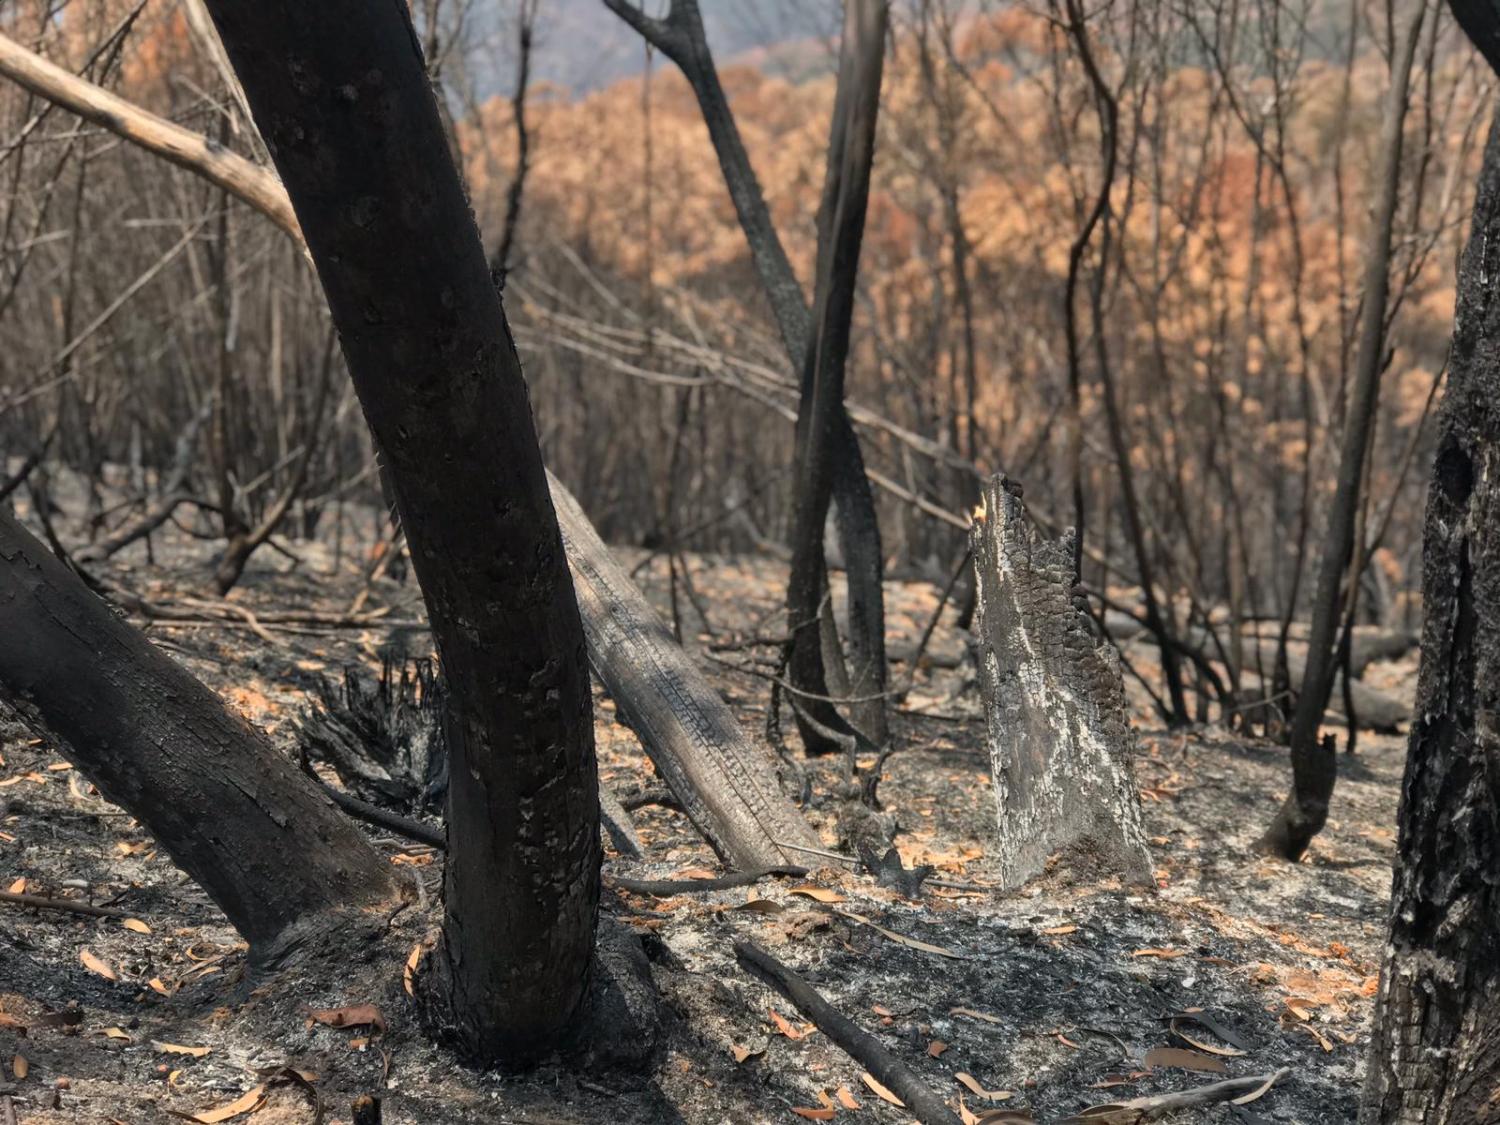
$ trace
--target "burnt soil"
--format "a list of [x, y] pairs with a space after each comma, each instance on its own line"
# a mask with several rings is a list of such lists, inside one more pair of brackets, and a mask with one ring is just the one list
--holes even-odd
[[[403, 984], [407, 955], [440, 920], [441, 855], [372, 829], [374, 843], [417, 882], [424, 896], [379, 940], [356, 942], [334, 959], [257, 977], [225, 919], [129, 816], [106, 802], [41, 737], [0, 721], [0, 886], [124, 909], [129, 922], [0, 905], [0, 1092], [10, 1091], [21, 1122], [156, 1122], [191, 1117], [270, 1124], [350, 1120], [352, 1099], [369, 1093], [383, 1100], [385, 1122], [793, 1122], [797, 1106], [852, 1123], [910, 1121], [862, 1080], [862, 1068], [735, 963], [731, 943], [748, 937], [801, 972], [841, 1011], [877, 1037], [966, 1113], [1001, 1107], [1051, 1122], [1089, 1106], [1285, 1068], [1289, 1073], [1253, 1105], [1181, 1112], [1170, 1121], [1353, 1122], [1382, 944], [1404, 739], [1363, 734], [1357, 755], [1342, 755], [1331, 823], [1300, 865], [1265, 859], [1249, 847], [1273, 814], [1289, 777], [1285, 749], [1212, 727], [1165, 733], [1142, 706], [1136, 774], [1157, 874], [1153, 891], [1054, 869], [1017, 893], [993, 893], [985, 853], [994, 807], [973, 666], [949, 608], [893, 724], [899, 752], [889, 759], [879, 791], [904, 863], [935, 865], [938, 878], [981, 889], [931, 887], [911, 901], [836, 860], [809, 856], [809, 877], [658, 900], [605, 886], [603, 909], [646, 938], [665, 1017], [664, 1047], [644, 1074], [584, 1073], [559, 1062], [522, 1077], [473, 1072], [425, 1041]], [[317, 677], [430, 649], [414, 584], [381, 579], [368, 590], [357, 626], [251, 623], [289, 608], [336, 618], [365, 590], [366, 543], [287, 542], [288, 555], [262, 548], [227, 604], [206, 594], [213, 546], [167, 530], [156, 540], [152, 564], [139, 546], [95, 568], [111, 582], [203, 620], [145, 621], [153, 638], [290, 753]], [[776, 631], [785, 568], [773, 559], [687, 555], [678, 600], [686, 641], [748, 729], [763, 737], [772, 651], [748, 642]], [[721, 869], [680, 813], [651, 804], [633, 813], [649, 861], [607, 856], [606, 874], [687, 878]], [[621, 797], [660, 785], [633, 734], [615, 722], [611, 701], [595, 694], [602, 776]], [[892, 652], [907, 655], [938, 601], [931, 583], [892, 581], [887, 590]], [[845, 786], [836, 762], [811, 762], [808, 816], [834, 851]], [[1152, 1048], [1185, 1045], [1164, 1016], [1199, 1008], [1230, 1041], [1194, 1022], [1176, 1026], [1205, 1048], [1193, 1062], [1221, 1073], [1145, 1064]], [[666, 560], [622, 551], [659, 608], [670, 606]], [[334, 1028], [311, 1019], [312, 1010], [375, 1004], [385, 1027]], [[1370, 670], [1386, 690], [1410, 695], [1415, 655]], [[1149, 665], [1151, 649], [1133, 644], [1131, 662]], [[964, 1088], [961, 1071], [992, 1098]]]

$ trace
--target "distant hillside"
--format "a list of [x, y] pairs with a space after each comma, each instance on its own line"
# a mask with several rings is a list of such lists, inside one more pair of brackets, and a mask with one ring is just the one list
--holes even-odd
[[[768, 73], [798, 81], [832, 65], [823, 43], [836, 34], [840, 8], [838, 0], [699, 0], [708, 36], [716, 56], [722, 60], [752, 61]], [[591, 92], [644, 69], [645, 53], [642, 41], [598, 0], [542, 0], [532, 66], [534, 81], [549, 83], [576, 95]], [[514, 37], [510, 27], [515, 4], [504, 2], [477, 6], [474, 19], [485, 21], [473, 30], [477, 42], [492, 44], [491, 59], [476, 61], [478, 93], [481, 98], [509, 93], [514, 81]], [[648, 11], [656, 15], [666, 10], [665, 0], [644, 0]]]

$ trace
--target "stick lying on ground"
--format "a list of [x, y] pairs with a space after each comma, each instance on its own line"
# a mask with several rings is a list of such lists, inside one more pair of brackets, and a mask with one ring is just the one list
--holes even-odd
[[1258, 1098], [1290, 1071], [1287, 1067], [1271, 1073], [1231, 1079], [1188, 1090], [1140, 1097], [1124, 1102], [1095, 1106], [1074, 1117], [1065, 1118], [1057, 1125], [1135, 1125], [1182, 1110], [1233, 1101], [1237, 1104], [1245, 1104]]
[[958, 1119], [942, 1098], [909, 1067], [877, 1040], [835, 1009], [800, 976], [753, 943], [741, 941], [734, 944], [735, 955], [742, 967], [781, 994], [833, 1042], [864, 1067], [876, 1080], [898, 1096], [922, 1125], [957, 1125]]
[[123, 910], [67, 900], [21, 893], [0, 892], [0, 901], [26, 907], [61, 911], [97, 917], [116, 918], [122, 919], [129, 916]]

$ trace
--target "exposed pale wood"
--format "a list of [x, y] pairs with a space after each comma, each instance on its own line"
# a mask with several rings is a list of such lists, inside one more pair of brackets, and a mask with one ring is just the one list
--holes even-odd
[[970, 532], [978, 591], [976, 626], [980, 670], [998, 812], [998, 841], [992, 851], [1003, 885], [1013, 888], [1040, 872], [1050, 857], [1066, 851], [1074, 864], [1118, 871], [1131, 880], [1146, 882], [1152, 876], [1131, 764], [1134, 742], [1128, 721], [1120, 667], [1115, 649], [1095, 634], [1090, 617], [1072, 602], [1073, 563], [1071, 542], [1041, 539], [1026, 517], [1017, 488], [997, 476], [985, 487], [985, 510]]

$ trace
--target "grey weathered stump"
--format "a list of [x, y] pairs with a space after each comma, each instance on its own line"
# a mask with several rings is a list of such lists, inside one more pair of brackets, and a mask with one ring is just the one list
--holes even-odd
[[1150, 882], [1151, 870], [1131, 764], [1133, 744], [1117, 653], [1095, 633], [1091, 618], [1073, 602], [1072, 548], [1068, 537], [1055, 542], [1040, 538], [1025, 514], [1018, 486], [997, 476], [985, 486], [983, 511], [977, 513], [971, 532], [977, 588], [976, 636], [998, 815], [997, 861], [1002, 885], [1014, 888], [1042, 871], [1049, 858], [1065, 851], [1071, 864], [1093, 870], [1114, 870], [1132, 881]]

